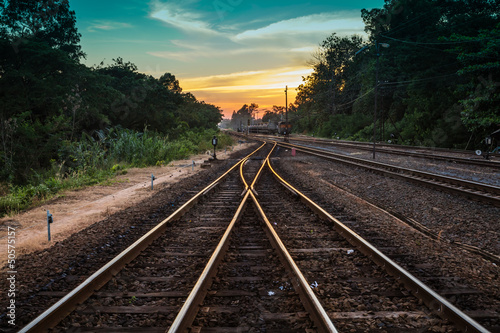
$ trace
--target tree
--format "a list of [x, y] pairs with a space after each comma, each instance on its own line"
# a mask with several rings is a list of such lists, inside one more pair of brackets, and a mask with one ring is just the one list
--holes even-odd
[[470, 132], [476, 135], [481, 139], [500, 127], [500, 27], [499, 23], [495, 28], [490, 30], [482, 30], [475, 36], [466, 36], [459, 34], [454, 34], [447, 40], [457, 42], [464, 42], [459, 44], [453, 49], [449, 50], [454, 54], [458, 54], [457, 58], [463, 66], [458, 72], [459, 75], [467, 78], [467, 83], [463, 84], [459, 89], [465, 96], [459, 101], [462, 107], [461, 118], [464, 124]]
[[274, 122], [276, 123], [282, 120], [284, 120], [285, 114], [285, 107], [283, 106], [279, 106], [273, 105], [272, 110], [266, 110], [264, 115], [262, 118], [262, 122]]
[[448, 38], [458, 31], [469, 36], [475, 36], [480, 29], [491, 29], [499, 20], [498, 14], [500, 7], [498, 1], [480, 0], [466, 0], [462, 1], [446, 0], [386, 0], [383, 9], [362, 10], [362, 17], [372, 42], [388, 42], [391, 46], [380, 59], [380, 66], [382, 75], [380, 89], [381, 114], [388, 121], [392, 131], [401, 132], [406, 142], [411, 143], [451, 147], [465, 147], [468, 137], [464, 127], [460, 122], [459, 100], [463, 98], [460, 87], [468, 81], [465, 76], [457, 75], [462, 67], [456, 56], [462, 51], [449, 52], [450, 46], [462, 44], [458, 40], [452, 41]]
[[[85, 152], [86, 142], [80, 138], [100, 140], [103, 133], [109, 133], [120, 127], [138, 132], [148, 129], [173, 139], [183, 136], [189, 129], [215, 129], [222, 117], [220, 109], [216, 106], [199, 101], [191, 94], [183, 94], [179, 83], [173, 74], [165, 73], [160, 79], [138, 72], [137, 66], [118, 57], [111, 65], [89, 68], [79, 62], [83, 54], [79, 45], [80, 36], [75, 26], [75, 13], [69, 10], [69, 0], [5, 0], [0, 2], [0, 183], [6, 181], [10, 184], [27, 184], [34, 179], [39, 171], [43, 174], [52, 167], [51, 160], [67, 165], [71, 155], [60, 153], [73, 146], [90, 156], [96, 152]], [[75, 165], [81, 163], [71, 158]], [[102, 156], [107, 154], [99, 148]]]
[[176, 76], [170, 73], [165, 73], [160, 77], [159, 82], [162, 85], [167, 89], [171, 91], [176, 93], [180, 93], [182, 92], [182, 88], [180, 86], [179, 81], [174, 77]]
[[37, 1], [21, 0], [4, 0], [0, 2], [0, 35], [7, 39], [12, 43], [12, 47], [17, 50], [19, 46], [29, 40], [43, 41], [53, 48], [62, 50], [68, 54], [72, 59], [77, 60], [85, 56], [79, 44], [81, 35], [77, 32], [76, 23], [75, 12], [70, 10], [68, 0], [41, 0]]
[[223, 117], [222, 112], [219, 107], [201, 101], [197, 101], [194, 95], [190, 93], [182, 94], [183, 98], [183, 103], [179, 107], [177, 112], [179, 116], [178, 119], [187, 124], [189, 129], [198, 129], [207, 128], [216, 129], [218, 124], [220, 123]]
[[312, 73], [303, 79], [303, 84], [299, 86], [295, 103], [298, 108], [295, 126], [299, 131], [313, 131], [318, 129], [328, 137], [336, 131], [330, 127], [326, 128], [332, 117], [338, 114], [351, 113], [352, 105], [351, 101], [357, 97], [361, 88], [359, 81], [359, 66], [355, 63], [354, 55], [362, 46], [362, 38], [356, 35], [345, 37], [340, 37], [333, 33], [321, 43], [319, 49], [314, 58]]
[[0, 44], [0, 124], [0, 135], [2, 142], [4, 170], [6, 174], [15, 178], [25, 178], [31, 168], [35, 169], [47, 164], [54, 151], [54, 145], [58, 138], [64, 137], [68, 132], [70, 119], [64, 115], [63, 100], [71, 91], [73, 80], [72, 73], [78, 71], [78, 64], [69, 58], [65, 52], [49, 47], [46, 43], [32, 40], [27, 41], [19, 46], [17, 52], [13, 49], [8, 41], [3, 39]]
[[240, 125], [247, 126], [248, 122], [252, 119], [253, 119], [253, 113], [258, 109], [258, 105], [254, 103], [249, 104], [251, 105], [244, 104], [238, 111], [234, 112], [233, 113], [231, 120], [231, 127], [234, 128], [240, 128]]

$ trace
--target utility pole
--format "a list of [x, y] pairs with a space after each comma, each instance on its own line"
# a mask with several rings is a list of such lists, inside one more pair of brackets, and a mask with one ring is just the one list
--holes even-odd
[[390, 45], [386, 43], [378, 43], [376, 39], [375, 41], [376, 57], [376, 70], [375, 91], [374, 112], [374, 121], [373, 142], [373, 159], [375, 159], [376, 149], [376, 132], [377, 112], [378, 89], [379, 85], [379, 64], [380, 50], [380, 46], [385, 47], [383, 48], [388, 48]]
[[[373, 159], [375, 159], [376, 149], [376, 131], [377, 111], [378, 88], [379, 84], [379, 64], [380, 50], [380, 46], [385, 47], [383, 48], [388, 48], [390, 45], [386, 43], [380, 43], [376, 40], [373, 42], [375, 43], [376, 59], [376, 74], [374, 92], [374, 105], [373, 138]], [[357, 55], [361, 52], [369, 47], [370, 46], [366, 45], [355, 53], [355, 55]]]
[[289, 134], [288, 127], [288, 108], [287, 97], [287, 93], [288, 89], [286, 85], [285, 94], [285, 120], [286, 132], [284, 140], [286, 142], [290, 141], [288, 139]]
[[374, 113], [373, 143], [373, 159], [375, 159], [376, 149], [376, 131], [377, 111], [378, 87], [379, 79], [378, 81], [379, 71], [379, 58], [380, 54], [379, 49], [379, 45], [377, 41], [375, 39], [376, 57], [376, 71], [375, 90]]

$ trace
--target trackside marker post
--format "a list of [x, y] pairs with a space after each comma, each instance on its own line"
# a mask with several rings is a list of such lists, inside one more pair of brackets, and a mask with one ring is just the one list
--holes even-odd
[[47, 218], [48, 234], [48, 241], [51, 241], [51, 235], [50, 228], [50, 224], [53, 223], [53, 219], [52, 214], [51, 215], [48, 209], [47, 212]]

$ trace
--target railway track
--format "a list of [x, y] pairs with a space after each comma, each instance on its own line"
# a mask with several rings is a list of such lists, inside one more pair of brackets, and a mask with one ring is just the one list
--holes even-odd
[[280, 141], [279, 145], [286, 148], [292, 149], [316, 156], [362, 168], [396, 178], [402, 178], [406, 180], [430, 187], [435, 188], [439, 190], [462, 195], [475, 200], [492, 204], [496, 206], [500, 206], [500, 187], [485, 184], [436, 174], [417, 170], [404, 168], [379, 162], [338, 154], [322, 149], [281, 142]]
[[[414, 146], [402, 146], [391, 144], [377, 143], [375, 151], [380, 153], [404, 156], [441, 161], [449, 162], [457, 164], [461, 164], [488, 167], [494, 169], [500, 169], [500, 161], [492, 160], [487, 160], [478, 158], [474, 151], [462, 150], [457, 150], [442, 148], [434, 148]], [[289, 136], [289, 142], [302, 145], [306, 144], [319, 145], [325, 145], [329, 147], [340, 147], [350, 149], [369, 151], [373, 151], [373, 143], [338, 140], [300, 136]], [[270, 141], [275, 141], [277, 137], [272, 137], [268, 135], [259, 134], [253, 134], [250, 136], [258, 139]], [[232, 135], [243, 136], [237, 133], [231, 133]], [[493, 159], [496, 156], [492, 155]]]
[[[268, 156], [256, 153], [244, 159], [213, 183], [197, 194], [178, 210], [28, 325], [21, 332], [37, 332], [56, 326], [55, 331], [128, 331], [159, 332], [170, 326], [170, 332], [192, 331], [211, 332], [268, 331], [337, 332], [331, 321], [338, 321], [340, 326], [371, 329], [387, 328], [375, 319], [393, 317], [388, 331], [439, 327], [451, 330], [448, 322], [439, 319], [420, 304], [418, 298], [456, 326], [469, 332], [488, 332], [486, 330], [412, 276], [273, 172]], [[284, 192], [271, 179], [271, 172], [290, 192], [308, 205], [300, 207], [289, 198], [276, 199]], [[381, 299], [379, 307], [367, 308], [366, 297]], [[233, 172], [238, 167], [245, 180], [242, 184]], [[417, 298], [398, 288], [400, 283], [404, 284]], [[271, 170], [264, 174], [264, 181], [257, 182], [264, 168]], [[297, 209], [291, 210], [279, 209], [291, 205]], [[273, 212], [268, 218], [265, 211]], [[308, 272], [305, 278], [301, 269]], [[374, 267], [373, 262], [384, 268]], [[318, 241], [325, 241], [318, 247]]]
[[[162, 236], [174, 221], [180, 220], [186, 213], [202, 199], [208, 199], [207, 195], [229, 176], [233, 170], [237, 169], [241, 161], [225, 173], [186, 202], [171, 215], [153, 228], [147, 233], [105, 265], [85, 280], [84, 282], [67, 294], [56, 303], [25, 327], [22, 331], [28, 331], [37, 332], [56, 325], [74, 309], [78, 304], [82, 303], [92, 295], [94, 291], [99, 289], [109, 281], [129, 263], [133, 260], [155, 240]], [[195, 221], [205, 222], [207, 218], [217, 221], [219, 218], [218, 213], [214, 208], [215, 203], [209, 207], [205, 207], [204, 213], [200, 212]], [[238, 199], [242, 186], [237, 184], [238, 188], [231, 196]], [[221, 200], [229, 201], [225, 195], [229, 195], [229, 193], [222, 193]], [[193, 223], [193, 219], [183, 220], [183, 222]], [[181, 247], [193, 245], [189, 243], [183, 243]]]
[[[389, 154], [443, 161], [455, 163], [489, 167], [496, 169], [500, 169], [500, 162], [493, 160], [479, 159], [473, 151], [459, 150], [453, 150], [441, 148], [434, 148], [406, 146], [389, 145], [382, 143], [377, 143], [375, 151], [379, 153]], [[326, 139], [295, 136], [290, 138], [291, 141], [302, 143], [306, 143], [325, 144], [331, 146], [337, 146], [347, 148], [353, 148], [358, 150], [373, 151], [373, 143], [350, 141], [330, 140]], [[462, 157], [457, 155], [464, 155], [470, 157]], [[431, 149], [432, 153], [428, 153]]]

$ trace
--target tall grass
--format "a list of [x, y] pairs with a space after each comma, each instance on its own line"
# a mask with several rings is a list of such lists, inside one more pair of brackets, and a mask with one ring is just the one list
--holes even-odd
[[83, 134], [80, 140], [72, 142], [66, 141], [61, 143], [57, 160], [51, 160], [52, 167], [48, 170], [34, 171], [28, 185], [19, 186], [0, 184], [0, 216], [17, 212], [50, 198], [62, 190], [78, 188], [102, 182], [130, 167], [143, 167], [159, 165], [165, 165], [174, 160], [182, 159], [212, 149], [211, 140], [215, 134], [219, 138], [218, 147], [223, 148], [232, 144], [232, 139], [228, 136], [213, 130], [197, 131], [189, 131], [176, 140], [171, 140], [166, 136], [146, 130], [139, 132], [121, 128], [115, 128], [96, 132], [91, 135]]

